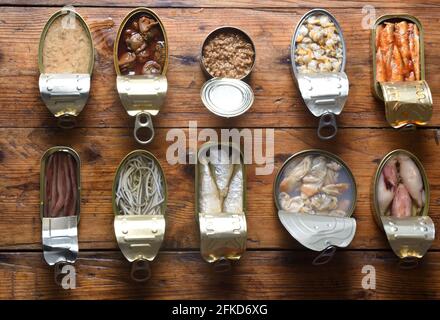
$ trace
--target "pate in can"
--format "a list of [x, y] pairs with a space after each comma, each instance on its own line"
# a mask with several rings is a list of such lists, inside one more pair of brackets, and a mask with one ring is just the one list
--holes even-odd
[[75, 125], [75, 119], [83, 109], [89, 97], [91, 77], [94, 64], [94, 48], [90, 31], [85, 21], [78, 13], [71, 9], [63, 9], [53, 14], [46, 24], [40, 37], [38, 61], [40, 74], [39, 81], [39, 88], [42, 99], [47, 107], [58, 120], [59, 127], [70, 128]]
[[325, 140], [333, 138], [337, 132], [336, 116], [342, 112], [349, 93], [349, 82], [345, 72], [346, 58], [346, 49], [342, 30], [335, 17], [328, 11], [321, 9], [313, 9], [305, 14], [300, 20], [295, 29], [291, 43], [291, 65], [296, 84], [307, 107], [312, 114], [320, 119], [317, 133], [320, 138]]
[[384, 231], [392, 249], [397, 256], [408, 263], [424, 256], [435, 238], [435, 227], [432, 219], [428, 216], [430, 195], [428, 179], [421, 163], [415, 155], [406, 150], [398, 149], [387, 154], [379, 164], [373, 183], [373, 207], [376, 222]]
[[279, 171], [274, 183], [274, 198], [280, 221], [286, 229], [296, 240], [309, 249], [320, 252], [326, 252], [326, 258], [332, 258], [327, 252], [334, 252], [336, 247], [346, 248], [351, 242], [356, 232], [356, 220], [351, 217], [355, 209], [357, 196], [356, 182], [349, 168], [340, 158], [333, 154], [322, 150], [306, 150], [295, 154], [286, 160]]
[[411, 128], [426, 125], [432, 116], [432, 95], [425, 77], [424, 44], [424, 33], [423, 28], [419, 20], [413, 16], [404, 14], [385, 15], [378, 18], [373, 26], [371, 39], [373, 70], [373, 94], [385, 103], [385, 114], [387, 122], [394, 128]]
[[238, 116], [244, 113], [252, 106], [254, 99], [254, 95], [251, 87], [244, 80], [249, 79], [252, 70], [255, 64], [255, 46], [248, 34], [236, 27], [226, 26], [214, 30], [208, 35], [202, 45], [200, 62], [202, 70], [209, 79], [202, 87], [201, 92], [201, 99], [206, 108], [216, 115], [228, 118]]
[[167, 186], [163, 170], [157, 158], [149, 152], [144, 150], [136, 150], [129, 153], [121, 162], [116, 172], [113, 185], [112, 200], [113, 210], [115, 215], [114, 222], [115, 235], [120, 249], [127, 260], [132, 263], [131, 276], [133, 280], [140, 282], [148, 280], [151, 275], [149, 264], [157, 255], [164, 239], [166, 222]]
[[246, 216], [246, 175], [243, 157], [239, 147], [234, 144], [220, 144], [208, 142], [199, 147], [195, 179], [195, 203], [196, 219], [200, 228], [201, 254], [204, 260], [210, 263], [214, 263], [214, 269], [219, 272], [229, 270], [231, 261], [240, 259], [246, 248], [247, 233]]
[[[153, 139], [155, 133], [151, 117], [158, 114], [165, 101], [168, 85], [166, 74], [168, 66], [168, 41], [164, 26], [157, 14], [148, 8], [136, 8], [125, 17], [120, 26], [114, 45], [114, 64], [117, 76], [117, 89], [122, 105], [130, 116], [135, 116], [134, 136], [136, 141], [141, 144], [149, 144]], [[144, 138], [140, 133], [141, 129], [149, 131]]]

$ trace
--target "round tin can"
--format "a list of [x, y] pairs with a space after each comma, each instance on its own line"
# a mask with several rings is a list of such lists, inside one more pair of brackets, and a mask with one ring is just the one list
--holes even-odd
[[[391, 247], [397, 256], [403, 260], [406, 264], [413, 265], [414, 258], [422, 258], [431, 245], [435, 237], [435, 226], [429, 215], [430, 188], [428, 180], [422, 164], [416, 156], [407, 150], [397, 149], [389, 153], [383, 158], [378, 167], [372, 183], [372, 205], [376, 222], [386, 235]], [[405, 177], [400, 174], [404, 163]], [[422, 189], [418, 188], [417, 184], [421, 184]], [[421, 201], [421, 208], [417, 203]], [[395, 200], [399, 202], [394, 206]]]
[[[89, 97], [91, 77], [93, 71], [94, 61], [94, 49], [92, 37], [89, 28], [83, 18], [75, 10], [63, 8], [52, 15], [46, 24], [41, 34], [39, 43], [38, 62], [40, 74], [39, 83], [40, 94], [47, 107], [58, 120], [59, 126], [63, 128], [70, 128], [74, 126], [76, 117], [83, 109]], [[76, 48], [69, 51], [64, 42], [72, 43], [72, 41], [65, 40], [70, 37], [74, 38], [82, 44], [74, 43], [71, 45]]]
[[[137, 282], [142, 282], [148, 280], [151, 274], [149, 263], [154, 260], [160, 249], [164, 238], [166, 225], [167, 186], [164, 172], [157, 158], [150, 152], [143, 150], [135, 150], [126, 155], [119, 165], [115, 174], [112, 190], [112, 205], [115, 217], [114, 220], [114, 229], [117, 242], [120, 249], [127, 260], [132, 263], [131, 270], [131, 278]], [[119, 185], [121, 181], [121, 173], [125, 168], [126, 164], [132, 161], [136, 161], [135, 158], [139, 156], [149, 160], [157, 170], [158, 177], [152, 176], [153, 182], [160, 190], [160, 195], [151, 195], [149, 207], [145, 209], [145, 212], [135, 212], [133, 211], [128, 214], [124, 211], [126, 205], [122, 199], [118, 201], [117, 197]], [[132, 175], [136, 173], [135, 170], [130, 173], [124, 175], [123, 179], [132, 179]], [[139, 179], [148, 179], [140, 173], [139, 173]], [[132, 210], [135, 208], [126, 208]]]
[[[254, 101], [254, 94], [251, 87], [244, 81], [250, 78], [250, 75], [255, 65], [256, 55], [255, 45], [249, 35], [242, 30], [238, 28], [230, 26], [224, 26], [213, 30], [205, 39], [201, 47], [200, 60], [200, 64], [203, 71], [207, 78], [211, 78], [201, 87], [201, 99], [206, 108], [216, 115], [228, 118], [241, 115], [247, 111], [252, 105]], [[204, 50], [209, 41], [221, 33], [230, 33], [239, 35], [251, 45], [253, 52], [253, 57], [252, 64], [247, 73], [237, 78], [217, 77], [211, 72], [208, 69], [204, 62]]]
[[274, 182], [274, 199], [280, 221], [286, 229], [296, 240], [309, 249], [322, 252], [315, 260], [316, 264], [322, 264], [330, 260], [337, 247], [345, 247], [350, 244], [354, 236], [356, 228], [356, 221], [351, 217], [355, 209], [357, 197], [357, 190], [354, 177], [349, 168], [338, 156], [326, 151], [314, 149], [299, 152], [288, 158], [281, 167]]

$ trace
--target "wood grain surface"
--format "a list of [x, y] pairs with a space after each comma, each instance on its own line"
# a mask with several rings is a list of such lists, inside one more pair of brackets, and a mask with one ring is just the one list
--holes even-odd
[[[91, 94], [88, 104], [78, 119], [78, 127], [69, 131], [57, 129], [56, 122], [39, 98], [37, 57], [40, 33], [49, 16], [63, 4], [54, 0], [0, 0], [0, 148], [0, 299], [43, 299], [60, 298], [101, 299], [121, 298], [162, 299], [188, 298], [193, 299], [353, 299], [440, 298], [440, 243], [438, 235], [431, 250], [415, 270], [401, 270], [383, 234], [375, 223], [371, 206], [372, 180], [380, 159], [391, 150], [402, 148], [415, 153], [425, 166], [431, 188], [430, 214], [436, 225], [440, 225], [440, 168], [438, 164], [440, 116], [435, 103], [433, 117], [428, 127], [410, 132], [396, 131], [388, 127], [384, 117], [383, 104], [371, 95], [371, 77], [370, 30], [362, 28], [363, 6], [372, 4], [378, 14], [405, 12], [418, 16], [425, 28], [427, 78], [435, 102], [440, 100], [440, 56], [436, 53], [440, 43], [440, 3], [436, 1], [269, 1], [257, 0], [215, 1], [201, 0], [179, 1], [121, 1], [97, 0], [72, 2], [91, 27], [96, 52]], [[119, 251], [114, 237], [111, 187], [116, 167], [127, 153], [140, 147], [132, 137], [133, 121], [122, 108], [116, 91], [112, 49], [119, 23], [130, 10], [139, 5], [153, 7], [164, 22], [170, 46], [169, 87], [166, 104], [154, 121], [157, 136], [147, 149], [156, 155], [164, 168], [169, 189], [168, 220], [163, 250], [153, 265], [153, 278], [145, 285], [138, 285], [128, 280], [129, 266]], [[198, 253], [199, 237], [194, 212], [194, 164], [170, 165], [166, 158], [167, 149], [173, 142], [166, 138], [172, 128], [181, 128], [187, 136], [189, 121], [197, 121], [198, 128], [227, 128], [274, 129], [275, 138], [273, 172], [265, 176], [255, 174], [256, 164], [248, 165], [248, 226], [247, 253], [229, 274], [216, 274]], [[288, 234], [278, 220], [273, 197], [273, 181], [283, 162], [293, 153], [312, 148], [328, 150], [340, 156], [352, 169], [358, 188], [358, 200], [354, 214], [358, 228], [354, 240], [347, 250], [341, 250], [329, 265], [314, 268], [310, 263], [316, 254], [305, 249]], [[316, 6], [330, 9], [342, 26], [347, 47], [347, 73], [350, 80], [350, 96], [342, 114], [338, 119], [340, 129], [335, 140], [322, 142], [316, 136], [317, 120], [307, 111], [295, 86], [290, 71], [289, 46], [294, 27], [303, 14]], [[41, 222], [39, 216], [39, 183], [40, 159], [45, 150], [56, 145], [70, 146], [79, 152], [82, 162], [82, 200], [80, 229], [80, 258], [77, 263], [78, 287], [74, 290], [62, 290], [53, 283], [53, 271], [43, 261], [41, 250]], [[256, 97], [253, 107], [244, 115], [233, 119], [222, 119], [211, 114], [200, 102], [200, 89], [205, 80], [199, 65], [200, 45], [211, 29], [228, 24], [242, 28], [250, 34], [256, 46], [257, 60], [250, 82]], [[374, 265], [377, 275], [377, 290], [364, 290], [361, 285], [363, 265]], [[23, 13], [32, 15], [32, 23], [24, 23]]]

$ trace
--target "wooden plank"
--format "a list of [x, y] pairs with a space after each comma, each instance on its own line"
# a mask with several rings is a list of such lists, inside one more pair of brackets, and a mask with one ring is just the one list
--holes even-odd
[[[294, 85], [290, 71], [289, 48], [291, 34], [299, 18], [306, 12], [305, 8], [274, 10], [242, 9], [222, 9], [160, 8], [156, 11], [162, 18], [168, 33], [171, 55], [168, 75], [169, 87], [167, 101], [160, 114], [154, 120], [156, 127], [187, 126], [188, 120], [197, 120], [201, 127], [316, 127], [317, 121], [306, 109]], [[37, 50], [40, 33], [49, 16], [56, 9], [52, 8], [29, 7], [25, 10], [32, 16], [33, 23], [23, 23], [23, 8], [2, 7], [0, 18], [0, 109], [8, 112], [0, 112], [0, 127], [55, 127], [56, 122], [39, 98], [38, 85]], [[231, 24], [245, 29], [255, 41], [257, 50], [257, 63], [250, 82], [257, 98], [253, 106], [245, 115], [235, 119], [223, 119], [211, 114], [202, 104], [198, 94], [205, 79], [198, 64], [200, 45], [210, 30], [224, 24]], [[121, 106], [115, 88], [115, 78], [112, 55], [113, 41], [120, 22], [129, 9], [125, 8], [87, 8], [79, 7], [79, 11], [91, 25], [97, 53], [90, 100], [86, 108], [79, 117], [79, 127], [127, 127], [133, 125], [133, 119], [129, 118]], [[362, 29], [361, 24], [364, 15], [360, 9], [337, 8], [332, 11], [339, 20], [345, 33], [348, 52], [347, 74], [351, 80], [350, 96], [343, 113], [338, 119], [339, 125], [345, 127], [387, 127], [382, 103], [373, 98], [370, 91], [371, 72], [370, 31]], [[435, 49], [440, 46], [440, 30], [433, 21], [440, 20], [440, 11], [429, 8], [413, 8], [410, 13], [420, 18], [426, 29], [426, 54], [427, 78], [436, 101], [440, 100], [440, 58]], [[440, 113], [435, 111], [430, 126], [440, 126]], [[377, 9], [377, 15], [389, 12], [402, 12], [402, 9]]]
[[[295, 0], [273, 0], [269, 1], [261, 0], [224, 0], [220, 1], [210, 0], [183, 0], [179, 1], [169, 0], [144, 0], [146, 1], [132, 0], [125, 1], [119, 0], [95, 0], [91, 1], [73, 1], [69, 4], [76, 6], [97, 6], [102, 7], [106, 6], [121, 7], [136, 7], [141, 6], [154, 8], [157, 7], [182, 7], [186, 8], [197, 7], [208, 7], [206, 8], [217, 7], [248, 8], [313, 8], [317, 7], [334, 8], [346, 8], [348, 7], [361, 8], [367, 4], [378, 8], [385, 7], [396, 7], [396, 6], [408, 8], [417, 7], [438, 7], [438, 2], [433, 0], [429, 1], [415, 0], [409, 0], [402, 2], [397, 0], [383, 1], [336, 1], [332, 0], [324, 2], [317, 0], [311, 0], [306, 2]], [[0, 5], [21, 6], [62, 6], [64, 4], [57, 0], [37, 0], [30, 3], [26, 0], [0, 0]]]
[[[92, 252], [82, 253], [76, 264], [76, 290], [65, 290], [55, 285], [53, 279], [53, 271], [44, 262], [40, 253], [0, 253], [0, 299], [214, 299], [392, 299], [440, 299], [440, 252], [428, 253], [417, 268], [409, 270], [399, 269], [396, 258], [389, 252], [376, 252], [344, 251], [338, 252], [332, 261], [326, 266], [317, 267], [310, 265], [315, 253], [300, 251], [253, 251], [245, 254], [229, 273], [223, 274], [214, 273], [211, 266], [203, 261], [198, 252], [161, 252], [152, 264], [152, 278], [145, 284], [134, 283], [129, 278], [129, 264], [119, 252]], [[362, 280], [365, 275], [361, 269], [366, 265], [374, 266], [376, 275], [376, 290], [363, 290]]]
[[[73, 146], [80, 154], [82, 161], [82, 213], [80, 225], [80, 249], [100, 249], [117, 248], [113, 231], [113, 215], [111, 205], [111, 190], [114, 174], [119, 163], [128, 152], [137, 148], [130, 129], [76, 129], [68, 131], [49, 129], [0, 129], [0, 201], [2, 208], [0, 215], [0, 249], [41, 249], [39, 209], [39, 159], [47, 148], [56, 145]], [[276, 129], [275, 134], [275, 169], [272, 175], [256, 176], [254, 163], [248, 167], [248, 247], [255, 249], [264, 248], [287, 249], [300, 247], [284, 229], [278, 220], [273, 200], [273, 183], [277, 170], [290, 155], [304, 149], [321, 148], [335, 153], [342, 157], [350, 166], [357, 181], [358, 191], [358, 201], [355, 215], [358, 225], [357, 233], [351, 247], [358, 249], [386, 249], [388, 245], [373, 219], [370, 204], [371, 183], [379, 160], [392, 149], [403, 148], [414, 152], [424, 164], [431, 186], [430, 213], [436, 225], [440, 226], [440, 168], [437, 164], [438, 143], [435, 137], [437, 130], [421, 130], [414, 132], [399, 132], [389, 129], [341, 129], [333, 143], [319, 141], [313, 129]], [[169, 187], [168, 219], [167, 232], [164, 247], [169, 249], [198, 248], [198, 233], [194, 215], [194, 166], [189, 164], [171, 165], [166, 162], [167, 147], [173, 142], [166, 142], [167, 129], [160, 129], [148, 149], [158, 157], [163, 166]], [[440, 249], [438, 236], [432, 248]]]

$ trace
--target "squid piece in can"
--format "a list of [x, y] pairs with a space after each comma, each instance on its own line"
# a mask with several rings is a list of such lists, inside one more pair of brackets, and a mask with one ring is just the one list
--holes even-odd
[[164, 173], [160, 164], [156, 157], [148, 151], [142, 150], [135, 150], [127, 155], [122, 161], [117, 169], [113, 185], [112, 201], [114, 214], [114, 230], [119, 247], [127, 260], [132, 263], [131, 276], [133, 280], [140, 282], [148, 280], [151, 275], [149, 263], [154, 260], [160, 249], [165, 235], [167, 194], [167, 187]]

